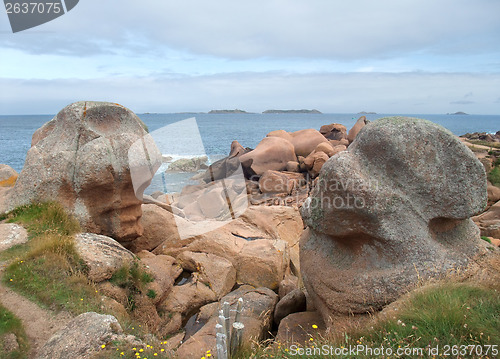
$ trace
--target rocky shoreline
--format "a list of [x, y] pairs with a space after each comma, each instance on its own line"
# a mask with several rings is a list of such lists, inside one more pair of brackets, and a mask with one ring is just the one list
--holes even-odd
[[[243, 342], [267, 340], [271, 331], [280, 343], [309, 340], [306, 333], [297, 328], [315, 326], [336, 335], [345, 323], [365, 320], [399, 298], [423, 279], [439, 278], [452, 271], [462, 271], [494, 248], [479, 237], [486, 236], [495, 247], [500, 243], [500, 189], [486, 179], [500, 164], [496, 153], [473, 152], [459, 139], [443, 128], [428, 121], [401, 117], [384, 118], [371, 123], [362, 115], [351, 129], [336, 123], [289, 133], [282, 130], [270, 132], [253, 150], [233, 141], [227, 157], [210, 165], [200, 177], [200, 185], [186, 186], [179, 194], [158, 193], [149, 196], [142, 194], [164, 159], [154, 143], [149, 140], [143, 123], [129, 110], [117, 104], [94, 102], [79, 102], [68, 106], [35, 133], [21, 174], [0, 164], [0, 214], [34, 202], [57, 201], [78, 220], [83, 232], [74, 237], [77, 251], [88, 268], [88, 277], [96, 286], [104, 301], [117, 312], [146, 325], [152, 334], [160, 338], [175, 336], [179, 343], [173, 348], [179, 358], [201, 358], [208, 350], [216, 352], [216, 327], [221, 303], [228, 302], [234, 311], [240, 298], [244, 299], [241, 320], [245, 327]], [[109, 280], [124, 266], [138, 263], [153, 279], [142, 292], [134, 293], [134, 310], [126, 310], [129, 293]], [[66, 343], [75, 341], [79, 325], [70, 322], [67, 331], [48, 341], [42, 351], [58, 357]], [[111, 332], [116, 319], [103, 317], [95, 319]], [[203, 163], [178, 163], [182, 171], [188, 168], [203, 169]], [[16, 241], [0, 239], [0, 249]], [[93, 339], [98, 347], [103, 338]], [[130, 342], [139, 343], [137, 338], [127, 338]], [[477, 136], [469, 135], [465, 142]]]

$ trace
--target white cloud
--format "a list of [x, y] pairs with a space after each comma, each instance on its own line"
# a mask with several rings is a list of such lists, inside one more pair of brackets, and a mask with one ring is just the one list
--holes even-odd
[[316, 108], [324, 112], [336, 113], [365, 111], [375, 111], [379, 113], [444, 113], [457, 111], [449, 104], [473, 88], [476, 101], [468, 106], [468, 113], [491, 114], [500, 113], [497, 91], [500, 86], [500, 75], [440, 74], [407, 73], [399, 74], [369, 73], [328, 73], [301, 75], [278, 73], [252, 73], [248, 72], [206, 76], [121, 78], [108, 78], [85, 80], [26, 80], [6, 79], [0, 80], [0, 88], [8, 89], [0, 99], [0, 114], [18, 114], [29, 113], [32, 107], [35, 113], [55, 113], [71, 102], [82, 100], [96, 100], [118, 102], [139, 113], [154, 112], [208, 111], [212, 109], [237, 108], [258, 112], [271, 108]]
[[[41, 27], [11, 36], [5, 33], [0, 38], [0, 44], [37, 53], [56, 53], [86, 56], [97, 53], [146, 52], [154, 56], [169, 48], [188, 52], [229, 58], [288, 57], [306, 57], [350, 60], [358, 58], [378, 58], [391, 57], [401, 53], [422, 51], [436, 53], [454, 54], [489, 51], [500, 46], [499, 28], [500, 2], [488, 0], [469, 1], [465, 0], [445, 0], [441, 1], [421, 0], [363, 0], [343, 1], [321, 0], [310, 1], [292, 0], [265, 0], [243, 1], [226, 0], [208, 1], [191, 0], [179, 1], [86, 0], [80, 2], [76, 8], [64, 16]], [[4, 25], [3, 30], [9, 30], [8, 25]]]

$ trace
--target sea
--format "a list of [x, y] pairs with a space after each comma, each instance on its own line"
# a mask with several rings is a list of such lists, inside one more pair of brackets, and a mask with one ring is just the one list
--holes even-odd
[[[148, 127], [150, 133], [160, 133], [162, 129], [169, 129], [178, 124], [189, 123], [189, 132], [193, 131], [192, 124], [196, 125], [201, 141], [198, 147], [203, 146], [202, 151], [209, 157], [210, 161], [214, 161], [229, 154], [231, 142], [236, 140], [245, 147], [254, 148], [269, 132], [277, 130], [295, 131], [308, 128], [319, 129], [324, 124], [339, 123], [345, 125], [348, 131], [361, 115], [336, 113], [328, 114], [293, 113], [263, 114], [239, 113], [220, 114], [192, 113], [152, 114], [137, 114]], [[0, 163], [7, 164], [19, 172], [22, 170], [26, 154], [30, 147], [32, 134], [46, 122], [52, 119], [55, 115], [17, 115], [13, 116], [3, 115], [0, 118]], [[365, 114], [368, 120], [373, 121], [382, 117], [399, 115], [426, 119], [446, 128], [456, 135], [475, 132], [495, 133], [500, 130], [500, 115], [452, 115], [430, 114]], [[163, 178], [163, 188], [159, 185], [152, 186], [147, 193], [158, 189], [170, 192], [177, 191], [189, 182], [189, 175], [181, 174], [174, 174], [168, 177], [167, 189]], [[183, 142], [183, 136], [171, 136], [167, 141], [176, 142]], [[172, 155], [174, 159], [178, 158], [179, 154], [164, 153], [164, 155]], [[192, 141], [186, 138], [186, 142]], [[190, 119], [186, 122], [179, 122]]]

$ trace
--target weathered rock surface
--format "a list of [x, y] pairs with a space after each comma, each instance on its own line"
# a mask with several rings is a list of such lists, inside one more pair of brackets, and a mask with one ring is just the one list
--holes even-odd
[[184, 251], [177, 257], [183, 269], [192, 272], [199, 272], [199, 280], [215, 292], [218, 299], [230, 292], [236, 282], [236, 270], [230, 261], [224, 258], [208, 253], [197, 253], [188, 251]]
[[326, 161], [328, 161], [329, 157], [326, 153], [319, 151], [313, 151], [308, 157], [304, 159], [304, 164], [307, 171], [308, 171], [312, 178], [313, 178], [317, 177], [322, 168]]
[[419, 279], [443, 274], [455, 267], [464, 266], [481, 248], [478, 229], [469, 218], [483, 210], [486, 203], [486, 181], [484, 169], [476, 158], [453, 134], [441, 127], [425, 120], [398, 117], [381, 119], [364, 127], [347, 151], [338, 154], [325, 163], [311, 196], [302, 208], [302, 215], [308, 227], [301, 239], [301, 271], [306, 288], [325, 321], [338, 314], [365, 313], [379, 309], [394, 300]]
[[368, 121], [365, 116], [361, 116], [349, 131], [347, 137], [349, 143], [352, 143], [360, 131], [368, 122]]
[[286, 317], [292, 313], [301, 312], [306, 310], [306, 298], [304, 293], [299, 289], [295, 289], [280, 299], [276, 306], [274, 314], [274, 322], [279, 325], [282, 319]]
[[496, 202], [500, 201], [500, 188], [489, 184], [487, 187], [488, 201], [495, 202]]
[[144, 250], [150, 251], [154, 250], [157, 246], [163, 243], [167, 243], [172, 246], [179, 246], [181, 242], [177, 228], [176, 219], [174, 214], [154, 204], [142, 204], [142, 215], [141, 222], [144, 229], [142, 236], [126, 244], [127, 247], [134, 253]]
[[263, 174], [267, 170], [273, 170], [280, 171], [285, 169], [288, 162], [291, 161], [296, 161], [294, 146], [291, 142], [280, 137], [266, 137], [257, 145], [255, 149], [239, 157], [240, 162], [244, 168], [249, 168], [254, 173], [259, 176]]
[[[152, 175], [161, 163], [161, 154], [152, 141], [148, 141], [145, 125], [134, 113], [120, 105], [101, 102], [77, 102], [64, 108], [51, 120], [33, 134], [31, 147], [27, 154], [25, 164], [5, 204], [8, 209], [38, 201], [58, 201], [76, 217], [85, 231], [110, 236], [122, 242], [138, 237], [142, 232], [142, 227], [139, 222], [141, 215], [141, 203], [139, 199], [144, 189], [150, 182]], [[130, 155], [129, 150], [136, 141], [142, 142], [136, 151]], [[131, 165], [138, 175], [133, 184], [131, 173]], [[144, 155], [143, 142], [147, 142], [148, 155]]]
[[314, 311], [303, 312], [293, 313], [284, 318], [280, 323], [275, 341], [284, 346], [295, 344], [305, 345], [306, 343], [310, 343], [310, 338], [317, 338], [324, 335], [326, 331], [326, 327], [319, 313]]
[[109, 343], [122, 333], [120, 325], [115, 317], [108, 315], [101, 315], [93, 312], [89, 312], [80, 315], [69, 322], [67, 326], [59, 331], [53, 336], [49, 340], [41, 349], [36, 359], [57, 359], [78, 358], [85, 359], [90, 358], [99, 350], [101, 346]]
[[[272, 291], [266, 288], [254, 288], [250, 286], [242, 286], [221, 299], [221, 303], [226, 302], [230, 303], [231, 315], [231, 323], [233, 322], [238, 299], [243, 298], [243, 310], [241, 316], [241, 321], [245, 326], [243, 333], [243, 341], [244, 345], [248, 345], [253, 341], [259, 341], [266, 337], [272, 323], [272, 314], [277, 301], [277, 295]], [[177, 352], [177, 357], [189, 359], [202, 357], [209, 349], [212, 353], [216, 353], [215, 325], [217, 322], [218, 311], [211, 307], [212, 313], [211, 317], [203, 327], [183, 343], [179, 348]]]
[[93, 281], [98, 282], [111, 278], [114, 273], [123, 266], [130, 265], [134, 259], [134, 255], [115, 240], [106, 236], [90, 233], [82, 233], [75, 236], [76, 250], [88, 268], [88, 278]]
[[166, 254], [175, 257], [179, 256], [182, 252], [187, 251], [213, 254], [229, 260], [237, 270], [237, 279], [238, 283], [251, 284], [257, 286], [264, 286], [271, 285], [275, 289], [283, 277], [285, 269], [291, 259], [296, 268], [299, 269], [299, 255], [298, 242], [303, 229], [303, 224], [298, 210], [291, 207], [281, 206], [251, 206], [241, 216], [222, 227], [186, 240], [185, 245], [181, 248], [176, 248], [166, 245], [161, 245], [154, 250], [154, 254]]
[[500, 201], [492, 206], [485, 212], [473, 218], [474, 222], [479, 226], [482, 236], [491, 237], [495, 238], [500, 239]]
[[347, 136], [347, 130], [345, 126], [341, 124], [332, 123], [334, 124], [325, 125], [321, 126], [320, 131], [320, 132], [323, 136], [329, 140], [338, 141], [339, 141], [346, 138]]
[[290, 133], [291, 137], [291, 143], [293, 144], [296, 156], [302, 156], [306, 157], [321, 143], [328, 143], [328, 141], [318, 130], [312, 129], [305, 129]]
[[18, 173], [14, 169], [9, 166], [4, 164], [0, 164], [0, 187], [13, 187], [15, 184], [18, 177]]
[[146, 251], [138, 252], [138, 256], [148, 272], [152, 274], [154, 281], [148, 284], [147, 289], [155, 290], [156, 296], [153, 301], [156, 304], [162, 302], [170, 292], [176, 279], [177, 279], [182, 272], [182, 268], [176, 259], [172, 257], [164, 255], [160, 255], [156, 256]]
[[303, 174], [292, 172], [274, 171], [268, 170], [263, 174], [259, 180], [259, 188], [262, 193], [281, 193], [290, 194], [294, 188], [298, 187], [305, 182], [305, 178]]
[[21, 226], [16, 224], [10, 223], [0, 223], [0, 252], [5, 250], [15, 245], [26, 243], [28, 240], [28, 234], [26, 230]]

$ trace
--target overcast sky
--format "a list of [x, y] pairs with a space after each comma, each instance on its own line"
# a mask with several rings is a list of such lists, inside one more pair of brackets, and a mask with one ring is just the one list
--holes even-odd
[[337, 113], [367, 111], [383, 113], [421, 114], [463, 111], [476, 114], [500, 114], [500, 0], [240, 0], [82, 0], [73, 10], [54, 21], [13, 35], [5, 11], [0, 11], [0, 114], [53, 114], [68, 104], [80, 100], [97, 100], [117, 102], [137, 112], [180, 112], [238, 108], [257, 113], [271, 108], [286, 109], [316, 108], [323, 112]]

